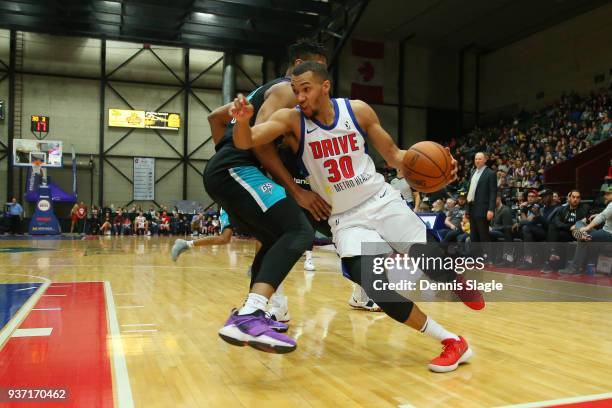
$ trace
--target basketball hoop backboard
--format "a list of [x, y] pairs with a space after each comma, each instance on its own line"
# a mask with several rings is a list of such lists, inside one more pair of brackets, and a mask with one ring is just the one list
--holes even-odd
[[63, 162], [62, 155], [63, 143], [60, 141], [49, 141], [26, 139], [14, 139], [13, 144], [13, 166], [29, 167], [40, 162], [40, 167], [62, 167]]

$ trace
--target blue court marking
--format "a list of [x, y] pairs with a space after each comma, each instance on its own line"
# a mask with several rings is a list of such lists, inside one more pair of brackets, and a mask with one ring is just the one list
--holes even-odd
[[42, 284], [40, 283], [14, 283], [10, 284], [0, 284], [0, 329], [5, 326], [24, 304], [36, 291]]

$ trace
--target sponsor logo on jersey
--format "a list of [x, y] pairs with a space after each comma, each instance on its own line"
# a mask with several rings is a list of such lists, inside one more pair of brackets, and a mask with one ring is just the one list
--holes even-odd
[[271, 194], [271, 193], [273, 189], [273, 184], [271, 183], [266, 183], [262, 184], [260, 188], [261, 188], [262, 192], [266, 193], [267, 194]]
[[311, 150], [314, 159], [318, 159], [330, 157], [347, 154], [352, 151], [357, 151], [359, 148], [356, 133], [353, 132], [339, 137], [335, 137], [318, 141], [309, 142], [308, 144]]

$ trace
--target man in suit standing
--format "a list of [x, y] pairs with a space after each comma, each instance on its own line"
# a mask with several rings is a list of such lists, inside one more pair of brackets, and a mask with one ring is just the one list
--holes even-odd
[[490, 242], [489, 226], [490, 222], [493, 218], [496, 205], [497, 187], [496, 173], [486, 166], [487, 156], [482, 151], [475, 154], [475, 169], [471, 175], [467, 198], [468, 204], [468, 210], [471, 226], [471, 239], [472, 243], [479, 242]]

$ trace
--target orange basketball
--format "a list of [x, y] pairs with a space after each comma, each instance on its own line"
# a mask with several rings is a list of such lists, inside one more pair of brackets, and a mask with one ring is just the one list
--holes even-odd
[[451, 182], [452, 178], [451, 174], [452, 168], [451, 162], [452, 158], [449, 152], [441, 145], [437, 143], [429, 141], [425, 141], [414, 144], [406, 153], [403, 159], [403, 170], [405, 178], [413, 190], [427, 193], [436, 191], [441, 189]]

